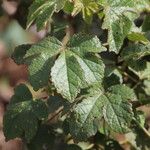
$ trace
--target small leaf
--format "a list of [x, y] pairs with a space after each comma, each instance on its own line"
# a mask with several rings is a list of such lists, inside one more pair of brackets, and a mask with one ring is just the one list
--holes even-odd
[[147, 44], [145, 43], [149, 43], [149, 41], [145, 36], [143, 33], [137, 32], [133, 32], [129, 34], [128, 33], [128, 38], [130, 41], [137, 42], [141, 42]]
[[82, 15], [84, 20], [85, 20], [86, 23], [91, 24], [93, 15], [94, 13], [98, 12], [99, 8], [99, 7], [98, 3], [92, 0], [75, 0], [74, 3], [74, 8], [72, 12], [72, 16], [76, 16], [80, 11], [82, 11]]

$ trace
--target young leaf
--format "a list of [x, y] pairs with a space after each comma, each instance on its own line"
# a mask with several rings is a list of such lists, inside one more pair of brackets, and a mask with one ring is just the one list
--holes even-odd
[[46, 23], [49, 19], [50, 18], [51, 18], [54, 12], [58, 12], [59, 11], [64, 7], [66, 0], [35, 0], [31, 6], [29, 10], [29, 12], [27, 26], [28, 27], [35, 21], [36, 21], [37, 29], [40, 30], [41, 30]]
[[[8, 140], [19, 137], [25, 138], [28, 143], [35, 135], [37, 131], [38, 127], [38, 121], [47, 118], [48, 113], [46, 104], [43, 101], [39, 100], [32, 100], [31, 94], [29, 92], [25, 86], [26, 85], [20, 85], [16, 88], [15, 92], [16, 92], [14, 96], [13, 97], [12, 101], [7, 110], [4, 116], [4, 133], [7, 140]], [[23, 94], [27, 94], [25, 95], [23, 97]]]
[[143, 33], [137, 32], [133, 32], [129, 34], [127, 35], [129, 36], [127, 36], [130, 41], [136, 42], [140, 42], [145, 44], [149, 43], [149, 41], [145, 36]]
[[93, 0], [74, 0], [74, 8], [72, 13], [72, 17], [73, 16], [77, 15], [80, 11], [82, 11], [82, 15], [84, 20], [85, 20], [86, 23], [90, 24], [92, 22], [93, 14], [97, 12], [98, 12], [99, 8], [99, 6], [97, 2]]

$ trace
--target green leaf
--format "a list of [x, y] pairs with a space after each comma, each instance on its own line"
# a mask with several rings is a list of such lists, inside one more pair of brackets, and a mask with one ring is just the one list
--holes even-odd
[[[31, 46], [31, 48], [28, 48], [28, 46], [21, 46], [16, 49], [12, 57], [18, 64], [24, 63], [29, 65], [29, 81], [35, 90], [37, 90], [47, 85], [50, 75], [51, 67], [53, 66], [56, 55], [59, 54], [60, 51], [62, 46], [61, 42], [59, 42], [56, 38], [52, 37], [48, 37], [46, 38], [37, 44]], [[20, 52], [22, 51], [23, 53]]]
[[123, 83], [123, 78], [121, 73], [116, 69], [108, 76], [105, 76], [104, 80], [103, 81], [104, 89], [106, 89], [106, 90], [110, 87], [114, 85], [121, 84]]
[[100, 59], [100, 58], [94, 55], [87, 55], [82, 57], [82, 56], [77, 55], [75, 56], [79, 63], [84, 73], [85, 78], [84, 76], [84, 78], [88, 85], [94, 84], [97, 83], [101, 84], [104, 76], [104, 67], [103, 63]]
[[72, 2], [68, 1], [67, 0], [63, 9], [64, 12], [68, 14], [71, 14], [73, 10], [74, 7]]
[[126, 63], [130, 68], [132, 71], [138, 75], [140, 79], [146, 79], [150, 78], [149, 73], [150, 63], [143, 59], [145, 56], [149, 56], [150, 54], [150, 45], [149, 43], [145, 45], [143, 44], [139, 44], [139, 43], [137, 44], [132, 44], [125, 48], [123, 50], [121, 54], [122, 58], [124, 59]]
[[[148, 79], [149, 81], [150, 77], [150, 62], [145, 62], [143, 69], [141, 69], [141, 68], [143, 64], [137, 64], [136, 68], [131, 68], [132, 71], [139, 76], [140, 79]], [[135, 63], [136, 63], [136, 62], [135, 61]]]
[[12, 99], [11, 106], [10, 104], [4, 116], [4, 123], [3, 121], [4, 127], [4, 133], [7, 140], [13, 139], [18, 137], [25, 138], [28, 143], [36, 134], [38, 127], [38, 121], [47, 118], [48, 115], [47, 108], [46, 104], [43, 101], [39, 100], [32, 100], [31, 94], [29, 92], [26, 86], [24, 85], [20, 85], [16, 88], [15, 93], [15, 94]]
[[[13, 59], [19, 64], [24, 63], [29, 65], [29, 80], [35, 91], [47, 85], [50, 78], [51, 73], [52, 81], [56, 88], [58, 93], [59, 93], [65, 98], [72, 102], [77, 96], [81, 89], [90, 85], [94, 83], [101, 83], [104, 75], [104, 65], [100, 58], [93, 53], [98, 53], [105, 50], [105, 49], [101, 44], [98, 38], [95, 36], [83, 34], [77, 34], [72, 37], [65, 47], [60, 41], [53, 37], [48, 37], [43, 40], [37, 44], [33, 45], [31, 48], [24, 50], [27, 46], [20, 47], [14, 51]], [[23, 53], [19, 52], [19, 48], [21, 51], [23, 48]], [[59, 56], [57, 59], [57, 54]]]
[[122, 97], [122, 100], [133, 100], [131, 101], [136, 100], [136, 96], [133, 89], [132, 89], [127, 86], [118, 84], [119, 85], [110, 86], [112, 87], [108, 88], [108, 91], [111, 93], [119, 95]]
[[26, 60], [25, 61], [24, 57], [26, 53], [31, 47], [31, 45], [29, 44], [25, 44], [27, 45], [20, 45], [17, 47], [15, 49], [11, 57], [12, 57], [12, 58], [18, 65], [23, 64], [24, 64]]
[[100, 119], [101, 119], [103, 114], [102, 113], [102, 109], [101, 111], [102, 105], [102, 101], [101, 103], [100, 96], [102, 100], [103, 98], [104, 97], [100, 94], [96, 94], [92, 97], [89, 97], [85, 99], [83, 99], [83, 101], [76, 105], [73, 112], [71, 116], [70, 115], [69, 124], [70, 132], [74, 139], [81, 141], [85, 140], [89, 137], [95, 135], [98, 129], [99, 123], [98, 123]]
[[28, 28], [35, 20], [37, 27], [38, 28], [36, 29], [41, 30], [46, 23], [52, 16], [54, 12], [58, 12], [64, 7], [66, 0], [35, 0], [31, 6], [29, 10], [27, 25]]
[[11, 100], [9, 106], [13, 105], [15, 105], [13, 104], [23, 101], [21, 102], [32, 99], [32, 95], [30, 91], [26, 85], [22, 84], [21, 84], [15, 88], [15, 93], [11, 98]]
[[93, 14], [97, 12], [98, 12], [99, 8], [99, 6], [97, 2], [93, 0], [75, 0], [74, 3], [74, 8], [72, 12], [72, 16], [78, 15], [77, 14], [81, 11], [82, 11], [82, 15], [84, 20], [85, 20], [86, 23], [90, 24], [92, 22]]
[[137, 42], [141, 42], [146, 44], [150, 42], [149, 41], [145, 36], [143, 33], [137, 32], [133, 32], [129, 34], [128, 33], [128, 38], [130, 41]]
[[132, 117], [133, 117], [131, 104], [126, 101], [123, 100], [120, 95], [110, 94], [109, 93], [104, 97], [103, 101], [104, 105], [103, 106], [103, 112], [104, 118], [105, 120], [112, 129], [117, 132], [123, 133], [128, 131], [128, 126], [132, 119]]
[[62, 94], [63, 96], [71, 101], [75, 99], [77, 95], [80, 91], [81, 87], [82, 89], [84, 85], [83, 80], [84, 82], [84, 75], [79, 64], [76, 59], [72, 56], [71, 55], [73, 54], [68, 51], [69, 52], [62, 52], [58, 59], [56, 61], [54, 66], [53, 66], [51, 75], [52, 77], [52, 81], [54, 84], [57, 90], [57, 92]]
[[150, 55], [150, 43], [146, 44], [147, 45], [141, 44], [137, 43], [139, 44], [132, 44], [125, 48], [123, 50], [121, 54], [122, 58], [126, 61], [130, 60], [131, 59], [135, 61], [136, 60], [138, 60], [143, 57], [146, 56]]
[[101, 42], [100, 41], [97, 36], [90, 35], [82, 33], [78, 34], [77, 34], [73, 36], [70, 40], [67, 45], [72, 49], [70, 50], [74, 50], [74, 52], [86, 53], [88, 52], [99, 53], [103, 51], [106, 51], [106, 48], [102, 46]]
[[103, 78], [104, 72], [104, 67], [103, 63], [100, 59], [100, 58], [96, 56], [89, 53], [90, 52], [99, 52], [103, 50], [104, 49], [101, 45], [97, 37], [89, 36], [87, 34], [87, 36], [80, 34], [73, 36], [69, 42], [68, 43], [66, 49], [66, 51], [62, 52], [58, 59], [56, 61], [54, 67], [53, 65], [51, 76], [52, 76], [52, 80], [56, 88], [58, 93], [59, 93], [65, 98], [72, 102], [76, 98], [78, 93], [80, 93], [80, 89], [84, 88], [85, 87], [94, 83], [101, 83]]
[[145, 5], [146, 8], [148, 4], [145, 2], [143, 5], [140, 1], [136, 0], [113, 0], [115, 1], [109, 0], [104, 0], [99, 3], [104, 7], [104, 11], [105, 15], [103, 26], [104, 29], [108, 29], [108, 39], [109, 47], [110, 51], [114, 51], [114, 52], [118, 53], [123, 44], [123, 41], [130, 31], [132, 27], [133, 20], [135, 19], [136, 15], [135, 11], [136, 12], [139, 13], [139, 9], [141, 5], [142, 5], [142, 9]]
[[95, 135], [99, 127], [99, 122], [102, 117], [104, 117], [104, 118], [107, 123], [114, 131], [122, 133], [128, 131], [128, 126], [131, 121], [133, 116], [132, 112], [132, 108], [130, 104], [118, 94], [106, 93], [100, 91], [96, 93], [93, 92], [93, 95], [90, 95], [86, 98], [81, 101], [83, 102], [78, 103], [74, 109], [70, 117], [69, 122], [70, 132], [74, 139], [79, 140], [84, 140], [91, 136]]

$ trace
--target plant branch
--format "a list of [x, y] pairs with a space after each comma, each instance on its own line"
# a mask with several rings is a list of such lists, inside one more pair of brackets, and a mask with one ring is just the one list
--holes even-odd
[[70, 25], [66, 27], [66, 34], [62, 41], [63, 45], [63, 47], [65, 47], [73, 34], [73, 29], [71, 25]]

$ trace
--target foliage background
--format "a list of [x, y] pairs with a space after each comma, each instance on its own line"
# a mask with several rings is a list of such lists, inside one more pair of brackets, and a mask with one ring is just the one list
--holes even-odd
[[[21, 83], [26, 83], [31, 91], [34, 97], [45, 97], [48, 95], [42, 91], [34, 92], [31, 86], [27, 82], [28, 71], [27, 70], [27, 66], [23, 65], [19, 66], [14, 63], [14, 62], [9, 56], [17, 45], [28, 43], [36, 43], [46, 36], [46, 35], [50, 27], [46, 27], [42, 30], [38, 32], [36, 30], [36, 26], [32, 25], [26, 32], [25, 27], [26, 17], [20, 17], [23, 15], [27, 14], [27, 8], [31, 2], [30, 0], [28, 1], [10, 0], [12, 1], [2, 0], [1, 3], [0, 14], [1, 12], [0, 23], [0, 130], [1, 128], [0, 135], [0, 149], [5, 150], [19, 150], [23, 149], [24, 145], [20, 139], [12, 140], [5, 143], [5, 138], [3, 134], [2, 127], [2, 122], [4, 113], [12, 95], [14, 94], [14, 87]], [[127, 135], [123, 134], [115, 134], [114, 139], [120, 144], [122, 148], [126, 150], [130, 150], [133, 146], [135, 137], [131, 134]], [[101, 22], [97, 20], [96, 16], [94, 16], [95, 21], [92, 23], [90, 31], [91, 32], [99, 36], [104, 43], [106, 40], [106, 36], [104, 36], [106, 31], [100, 29], [99, 26]], [[59, 29], [56, 29], [55, 33], [59, 39], [65, 34], [61, 31], [65, 28], [66, 23], [63, 18], [68, 17], [60, 13], [60, 16], [56, 16], [56, 22], [60, 22], [62, 23]], [[141, 110], [145, 113], [147, 130], [150, 130], [150, 110], [149, 106], [143, 106], [138, 109]], [[82, 27], [80, 25], [81, 18], [80, 14], [76, 20], [77, 23], [72, 30], [80, 31]], [[144, 14], [140, 14], [142, 15], [136, 21], [137, 25], [139, 25], [143, 22], [144, 18]], [[89, 143], [79, 143], [86, 149], [91, 146]], [[60, 139], [59, 145], [56, 149], [62, 148], [62, 143]], [[97, 135], [96, 140], [99, 140], [101, 135]], [[146, 37], [150, 39], [149, 31]], [[70, 143], [73, 141], [69, 141]]]

